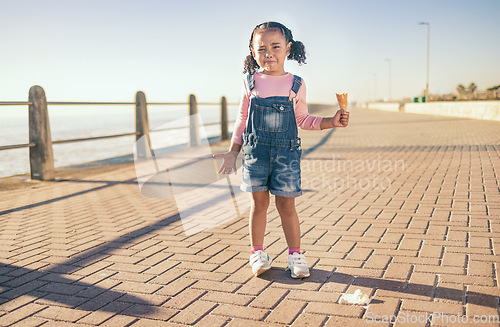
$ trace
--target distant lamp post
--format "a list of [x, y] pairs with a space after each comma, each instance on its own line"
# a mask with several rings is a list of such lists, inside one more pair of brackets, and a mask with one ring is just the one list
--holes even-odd
[[427, 65], [426, 80], [425, 99], [426, 102], [429, 101], [429, 56], [430, 35], [430, 23], [426, 22], [420, 22], [419, 25], [427, 25]]
[[384, 60], [388, 62], [388, 100], [389, 102], [392, 101], [391, 88], [392, 88], [391, 81], [391, 61], [390, 59], [386, 59]]

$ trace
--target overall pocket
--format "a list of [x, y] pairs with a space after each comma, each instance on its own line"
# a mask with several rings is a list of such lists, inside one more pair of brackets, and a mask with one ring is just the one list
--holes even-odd
[[259, 130], [269, 132], [283, 132], [287, 131], [289, 127], [290, 115], [293, 114], [293, 110], [289, 106], [277, 104], [270, 106], [256, 105], [258, 116], [256, 127]]

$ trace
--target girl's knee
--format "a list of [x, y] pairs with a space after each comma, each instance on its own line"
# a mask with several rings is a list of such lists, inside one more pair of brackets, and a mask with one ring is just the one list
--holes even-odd
[[279, 196], [276, 196], [275, 203], [276, 201], [276, 206], [279, 212], [280, 211], [295, 211], [295, 198], [287, 198]]
[[270, 199], [269, 198], [269, 193], [267, 192], [257, 192], [252, 194], [252, 207], [253, 207], [255, 211], [262, 211], [267, 212], [267, 210], [269, 206]]

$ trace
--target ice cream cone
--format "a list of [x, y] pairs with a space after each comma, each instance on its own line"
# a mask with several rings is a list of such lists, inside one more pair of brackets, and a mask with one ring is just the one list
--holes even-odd
[[344, 93], [340, 94], [336, 93], [336, 95], [339, 105], [340, 109], [346, 111], [347, 107], [347, 101], [348, 93]]

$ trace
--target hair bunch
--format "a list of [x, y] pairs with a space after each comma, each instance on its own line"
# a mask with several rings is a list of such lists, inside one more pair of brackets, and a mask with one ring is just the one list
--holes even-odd
[[305, 63], [306, 58], [305, 47], [302, 42], [293, 40], [292, 32], [286, 27], [282, 24], [277, 22], [266, 22], [256, 26], [252, 32], [249, 44], [250, 54], [245, 58], [244, 65], [244, 69], [243, 73], [248, 73], [252, 74], [256, 72], [259, 68], [258, 64], [255, 60], [251, 52], [253, 45], [254, 36], [258, 31], [262, 31], [268, 29], [275, 29], [280, 30], [285, 37], [287, 43], [292, 42], [289, 56], [287, 58], [290, 60], [294, 60], [301, 64]]

